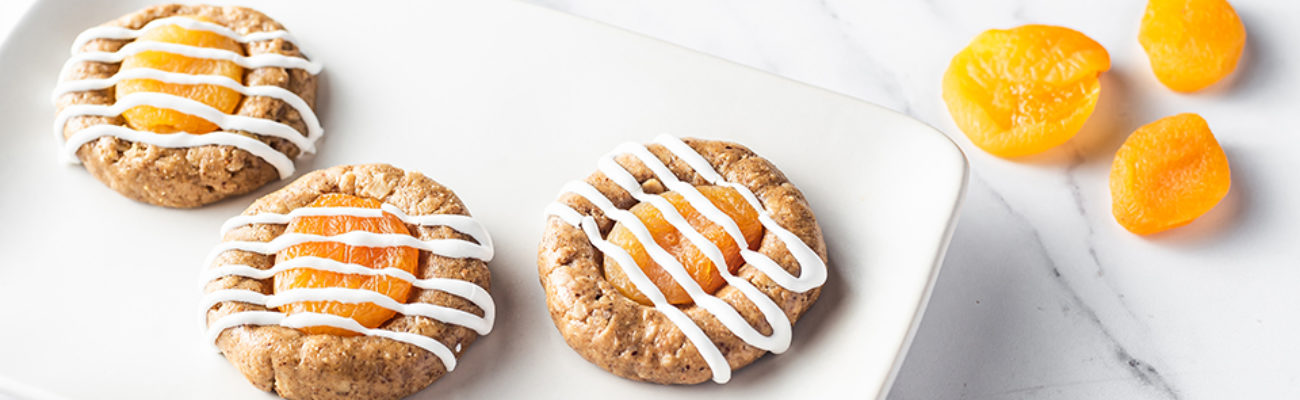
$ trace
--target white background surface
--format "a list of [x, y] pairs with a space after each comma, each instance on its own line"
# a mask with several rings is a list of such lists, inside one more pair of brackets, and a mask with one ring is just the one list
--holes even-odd
[[[928, 287], [966, 178], [965, 162], [956, 146], [940, 133], [899, 113], [595, 23], [516, 2], [413, 2], [400, 5], [404, 17], [419, 16], [418, 23], [391, 21], [387, 7], [357, 8], [345, 0], [304, 8], [289, 2], [260, 2], [257, 7], [291, 28], [309, 55], [325, 64], [317, 107], [328, 132], [315, 157], [299, 161], [300, 171], [360, 162], [388, 162], [425, 173], [455, 190], [494, 237], [493, 296], [498, 312], [496, 328], [464, 355], [457, 370], [413, 398], [605, 398], [609, 392], [628, 399], [707, 398], [799, 397], [810, 386], [834, 396], [870, 396], [884, 387]], [[796, 326], [790, 352], [766, 358], [736, 373], [729, 385], [662, 386], [629, 382], [589, 365], [564, 344], [548, 318], [534, 265], [544, 209], [564, 182], [589, 174], [599, 156], [623, 141], [644, 141], [665, 131], [681, 136], [724, 137], [750, 146], [782, 168], [809, 198], [829, 243], [831, 276], [817, 305]], [[146, 1], [78, 4], [50, 1], [39, 6], [0, 55], [0, 84], [10, 96], [0, 99], [0, 116], [17, 135], [0, 152], [0, 175], [10, 195], [0, 197], [0, 240], [9, 266], [0, 269], [0, 321], [16, 329], [0, 329], [0, 375], [72, 398], [264, 398], [203, 341], [198, 319], [200, 261], [218, 241], [218, 225], [282, 183], [195, 210], [164, 209], [128, 200], [99, 184], [79, 167], [57, 164], [48, 128], [54, 110], [45, 102], [69, 43], [80, 30], [141, 7]], [[580, 392], [554, 383], [566, 380], [583, 382]], [[356, 35], [417, 39], [368, 41]]]
[[[919, 118], [949, 133], [969, 153], [973, 166], [972, 187], [930, 308], [891, 399], [1157, 399], [1294, 398], [1300, 396], [1298, 358], [1300, 258], [1296, 225], [1300, 193], [1294, 175], [1300, 164], [1296, 161], [1300, 56], [1293, 43], [1300, 37], [1300, 2], [1233, 0], [1250, 33], [1247, 55], [1235, 84], [1227, 90], [1197, 95], [1175, 95], [1156, 83], [1135, 40], [1143, 2], [1135, 0], [1048, 2], [1020, 0], [828, 1], [812, 2], [537, 0], [539, 4], [624, 27], [711, 54], [878, 103]], [[972, 147], [950, 121], [939, 97], [939, 80], [949, 58], [980, 30], [1032, 22], [1062, 24], [1083, 31], [1110, 49], [1114, 66], [1103, 78], [1103, 95], [1096, 114], [1076, 140], [1042, 157], [1012, 161], [994, 158]], [[1111, 156], [1128, 132], [1156, 118], [1184, 111], [1199, 112], [1208, 119], [1232, 162], [1235, 183], [1227, 201], [1203, 220], [1170, 233], [1149, 238], [1132, 237], [1110, 218], [1106, 178]], [[0, 1], [0, 9], [19, 9], [25, 0]], [[17, 18], [5, 11], [0, 19]]]

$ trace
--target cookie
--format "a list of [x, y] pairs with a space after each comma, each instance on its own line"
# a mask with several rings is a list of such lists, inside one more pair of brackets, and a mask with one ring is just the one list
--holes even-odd
[[395, 399], [417, 392], [456, 367], [457, 360], [477, 337], [491, 332], [496, 308], [488, 292], [493, 245], [487, 233], [451, 190], [420, 174], [379, 164], [342, 166], [312, 172], [253, 203], [245, 212], [222, 225], [223, 239], [206, 260], [204, 310], [208, 338], [254, 386], [290, 399]]
[[323, 132], [314, 110], [319, 64], [306, 59], [295, 40], [277, 21], [249, 8], [200, 5], [159, 5], [140, 10], [81, 33], [73, 42], [72, 55], [63, 66], [53, 99], [58, 111], [53, 128], [67, 162], [80, 163], [101, 182], [129, 198], [166, 207], [194, 207], [253, 190], [269, 182], [292, 175], [297, 156], [315, 151], [315, 144]]
[[567, 343], [585, 359], [620, 377], [663, 384], [693, 384], [711, 379], [725, 384], [734, 370], [746, 366], [767, 353], [782, 353], [790, 346], [792, 324], [813, 305], [827, 276], [826, 249], [818, 224], [805, 198], [774, 165], [741, 145], [728, 142], [660, 136], [653, 145], [624, 144], [598, 161], [598, 170], [585, 179], [565, 185], [559, 198], [545, 209], [548, 217], [538, 252], [538, 272], [552, 320]]

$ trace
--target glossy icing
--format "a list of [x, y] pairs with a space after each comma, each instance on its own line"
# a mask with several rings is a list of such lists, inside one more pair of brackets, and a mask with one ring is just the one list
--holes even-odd
[[[630, 154], [642, 162], [667, 189], [681, 194], [701, 215], [722, 227], [738, 244], [745, 261], [788, 290], [802, 293], [822, 285], [826, 278], [826, 267], [820, 256], [795, 235], [779, 225], [752, 192], [745, 186], [726, 181], [700, 154], [675, 137], [664, 135], [655, 139], [711, 184], [730, 187], [738, 191], [754, 209], [760, 211], [759, 219], [767, 231], [782, 241], [800, 265], [800, 277], [793, 276], [763, 254], [750, 250], [738, 224], [718, 208], [692, 185], [681, 181], [645, 146], [633, 143], [624, 144], [598, 160], [598, 170], [637, 200], [654, 206], [663, 217], [716, 265], [727, 265], [720, 249], [697, 230], [662, 196], [645, 193], [634, 176], [614, 160], [617, 155]], [[621, 224], [633, 234], [651, 256], [688, 294], [692, 300], [749, 345], [775, 353], [787, 351], [791, 338], [791, 323], [781, 308], [749, 282], [734, 275], [726, 268], [718, 268], [723, 279], [738, 290], [760, 310], [773, 333], [764, 335], [742, 318], [730, 304], [704, 291], [675, 257], [654, 241], [645, 225], [631, 212], [620, 209], [594, 187], [581, 180], [565, 184], [562, 193], [572, 193], [587, 199], [607, 217]], [[652, 301], [653, 306], [670, 319], [696, 347], [713, 372], [714, 382], [725, 383], [730, 379], [731, 368], [720, 350], [688, 316], [670, 303], [625, 250], [603, 238], [593, 217], [585, 216], [558, 201], [547, 206], [545, 213], [581, 229], [600, 251], [615, 260], [637, 289]]]
[[[494, 254], [492, 242], [485, 229], [469, 216], [444, 214], [409, 216], [394, 205], [384, 203], [379, 209], [352, 207], [302, 207], [284, 214], [264, 213], [237, 216], [228, 220], [221, 228], [222, 234], [244, 226], [268, 224], [284, 225], [298, 217], [315, 216], [346, 216], [368, 218], [382, 217], [386, 213], [397, 217], [404, 223], [425, 226], [445, 226], [471, 237], [474, 241], [455, 239], [420, 240], [406, 234], [385, 234], [357, 231], [328, 236], [285, 232], [268, 242], [230, 241], [217, 245], [204, 262], [209, 267], [201, 276], [204, 283], [232, 275], [260, 280], [272, 278], [276, 273], [301, 268], [340, 273], [397, 278], [422, 289], [439, 291], [463, 298], [482, 310], [483, 316], [457, 309], [422, 303], [403, 304], [374, 291], [345, 288], [322, 288], [294, 289], [270, 295], [244, 289], [223, 289], [206, 294], [202, 301], [203, 314], [222, 302], [233, 301], [257, 305], [273, 309], [291, 303], [309, 301], [335, 301], [345, 303], [371, 303], [404, 315], [419, 316], [469, 328], [482, 335], [490, 333], [494, 324], [496, 309], [490, 294], [483, 288], [471, 282], [447, 278], [420, 279], [408, 272], [397, 268], [374, 269], [367, 266], [312, 256], [299, 257], [276, 263], [266, 270], [242, 264], [216, 264], [218, 257], [226, 251], [242, 251], [271, 255], [293, 245], [310, 242], [334, 242], [353, 246], [380, 247], [408, 246], [449, 258], [468, 258], [490, 261]], [[239, 312], [226, 315], [208, 325], [207, 337], [214, 342], [225, 329], [247, 325], [276, 325], [288, 327], [328, 326], [409, 343], [429, 351], [439, 358], [450, 372], [456, 365], [454, 353], [439, 341], [420, 335], [364, 327], [352, 319], [321, 313], [297, 313], [289, 315], [269, 310]]]
[[[192, 85], [202, 84], [218, 86], [233, 90], [245, 96], [268, 97], [282, 101], [298, 112], [307, 128], [306, 136], [286, 124], [271, 120], [227, 114], [196, 100], [164, 93], [135, 93], [119, 98], [111, 105], [76, 104], [65, 107], [56, 118], [54, 128], [55, 138], [63, 143], [65, 161], [78, 163], [75, 153], [83, 144], [107, 136], [169, 148], [220, 145], [236, 147], [263, 159], [276, 168], [282, 179], [294, 173], [294, 164], [288, 157], [257, 139], [233, 132], [244, 132], [285, 139], [307, 154], [315, 152], [315, 143], [323, 134], [318, 117], [305, 100], [288, 90], [273, 86], [248, 86], [224, 76], [183, 74], [148, 68], [129, 68], [118, 72], [109, 78], [61, 81], [52, 93], [53, 100], [70, 93], [108, 89], [127, 79], [150, 79], [166, 83]], [[284, 40], [297, 46], [296, 40], [288, 32], [281, 30], [240, 34], [219, 24], [178, 16], [154, 20], [139, 29], [108, 26], [93, 27], [79, 34], [71, 48], [71, 55], [58, 75], [63, 78], [79, 64], [88, 62], [116, 64], [128, 57], [146, 51], [158, 51], [194, 58], [229, 61], [248, 69], [270, 67], [303, 70], [314, 75], [321, 71], [321, 64], [303, 58], [278, 54], [261, 54], [246, 56], [228, 50], [152, 41], [133, 41], [112, 52], [81, 50], [86, 44], [98, 39], [134, 40], [150, 29], [166, 25], [174, 25], [185, 29], [212, 32], [242, 43], [272, 40]], [[142, 105], [173, 110], [202, 118], [219, 126], [223, 131], [198, 134], [183, 132], [163, 134], [110, 125], [96, 125], [65, 135], [65, 125], [73, 118], [85, 116], [116, 117], [129, 108]]]

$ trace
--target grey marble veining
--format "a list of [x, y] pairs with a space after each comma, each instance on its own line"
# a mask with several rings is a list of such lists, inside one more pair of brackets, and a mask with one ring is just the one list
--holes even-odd
[[[1136, 39], [1143, 1], [1044, 2], [997, 0], [860, 1], [836, 0], [795, 2], [531, 0], [536, 4], [601, 21], [898, 110], [946, 131], [967, 152], [973, 167], [972, 185], [935, 294], [890, 399], [1169, 399], [1294, 398], [1300, 395], [1297, 340], [1300, 334], [1300, 295], [1299, 211], [1300, 190], [1293, 173], [1300, 164], [1294, 155], [1300, 123], [1300, 55], [1290, 43], [1300, 37], [1300, 2], [1233, 0], [1250, 36], [1246, 55], [1231, 85], [1192, 96], [1172, 93], [1155, 81]], [[1075, 140], [1041, 155], [1015, 160], [1002, 160], [974, 148], [953, 124], [940, 97], [940, 78], [951, 56], [982, 30], [1028, 23], [1058, 24], [1081, 30], [1108, 48], [1113, 68], [1103, 76], [1103, 93], [1095, 114]], [[1112, 156], [1129, 132], [1147, 122], [1180, 112], [1198, 112], [1208, 120], [1233, 164], [1233, 190], [1219, 207], [1187, 227], [1145, 238], [1126, 233], [1112, 219], [1107, 179]]]
[[[1300, 144], [1300, 53], [1294, 44], [1300, 36], [1300, 3], [1291, 1], [1233, 0], [1250, 34], [1247, 53], [1230, 87], [1192, 96], [1171, 93], [1154, 80], [1135, 38], [1144, 2], [1131, 0], [1064, 1], [962, 0], [686, 1], [524, 0], [604, 22], [898, 110], [946, 131], [968, 154], [973, 171], [969, 195], [931, 303], [890, 398], [894, 400], [949, 399], [1199, 399], [1300, 397], [1300, 340], [1300, 289], [1300, 211], [1299, 158], [1295, 153]], [[1064, 24], [1090, 35], [1109, 49], [1114, 68], [1103, 76], [1103, 95], [1094, 116], [1074, 140], [1041, 156], [1006, 161], [979, 151], [954, 127], [940, 98], [940, 78], [951, 56], [982, 30], [1026, 23]], [[1222, 205], [1192, 225], [1146, 239], [1128, 234], [1111, 218], [1107, 180], [1111, 157], [1128, 133], [1146, 122], [1179, 112], [1199, 112], [1211, 123], [1233, 166], [1233, 189]], [[29, 1], [0, 2], [0, 23], [9, 27]]]

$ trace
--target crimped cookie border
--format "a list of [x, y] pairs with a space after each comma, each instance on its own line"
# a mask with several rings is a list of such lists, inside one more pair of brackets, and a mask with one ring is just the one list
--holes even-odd
[[[606, 281], [603, 274], [604, 257], [580, 229], [554, 216], [548, 218], [538, 253], [539, 279], [547, 295], [547, 305], [554, 323], [568, 344], [587, 360], [620, 377], [663, 384], [692, 384], [709, 380], [713, 374], [696, 348], [670, 320], [652, 306], [641, 305], [623, 295]], [[728, 181], [744, 185], [757, 196], [776, 222], [800, 238], [826, 262], [827, 254], [821, 231], [809, 206], [803, 196], [773, 164], [737, 143], [686, 138], [682, 140], [706, 159], [713, 168]], [[704, 309], [692, 304], [682, 310], [709, 336], [725, 357], [733, 371], [751, 363], [767, 352], [745, 343]], [[818, 298], [821, 287], [799, 294], [783, 288], [746, 263], [737, 274], [774, 300], [794, 323]], [[736, 308], [742, 317], [765, 334], [772, 332], [759, 310], [734, 287], [727, 285], [713, 294]], [[696, 186], [708, 184], [685, 163], [661, 145], [651, 144], [646, 147], [681, 180]], [[759, 251], [797, 277], [800, 267], [780, 240], [770, 232], [764, 232]], [[638, 202], [598, 170], [585, 179], [621, 209], [629, 209]], [[597, 221], [603, 236], [608, 234], [615, 223], [582, 196], [566, 192], [558, 201]], [[633, 156], [624, 154], [615, 159], [646, 188], [656, 188], [652, 172]]]
[[[208, 145], [183, 148], [168, 148], [106, 136], [81, 145], [75, 153], [88, 171], [103, 183], [129, 198], [157, 205], [184, 208], [205, 205], [229, 196], [246, 193], [279, 178], [278, 172], [271, 164], [244, 150], [230, 146]], [[139, 29], [152, 20], [181, 15], [200, 15], [241, 34], [282, 30], [282, 25], [258, 11], [245, 7], [170, 4], [147, 7], [101, 25]], [[243, 83], [248, 86], [268, 85], [281, 87], [299, 96], [315, 111], [316, 77], [302, 70], [273, 67], [246, 69]], [[276, 121], [289, 125], [306, 136], [307, 128], [298, 111], [281, 100], [268, 97], [243, 96], [233, 114]], [[114, 88], [65, 93], [56, 100], [57, 112], [73, 104], [110, 105], [115, 102]], [[109, 78], [119, 70], [120, 64], [86, 61], [75, 64], [60, 81]], [[277, 39], [240, 44], [249, 56], [270, 53], [306, 58], [292, 42]], [[78, 116], [70, 119], [62, 132], [64, 139], [89, 126], [104, 124], [125, 126], [123, 117]], [[302, 151], [286, 140], [242, 131], [236, 132], [267, 144], [292, 159]], [[80, 51], [115, 51], [133, 40], [94, 39], [85, 44]], [[220, 160], [214, 163], [195, 162], [207, 159]]]
[[[446, 369], [436, 356], [416, 346], [384, 338], [368, 336], [341, 337], [332, 335], [306, 335], [295, 329], [276, 326], [241, 326], [224, 330], [218, 337], [217, 346], [230, 362], [256, 387], [292, 399], [368, 398], [373, 399], [400, 398], [426, 387], [446, 373]], [[470, 215], [454, 192], [417, 172], [407, 172], [387, 164], [340, 166], [312, 172], [284, 187], [255, 201], [242, 215], [270, 212], [282, 214], [309, 204], [322, 194], [341, 193], [373, 198], [395, 206], [411, 216], [434, 214]], [[422, 317], [398, 314], [379, 328], [423, 335], [442, 342], [459, 358], [479, 335], [468, 328]], [[465, 280], [490, 290], [490, 272], [485, 261], [466, 258], [448, 258], [421, 251], [416, 277], [423, 279], [438, 277]], [[413, 287], [410, 301], [455, 308], [482, 316], [483, 311], [465, 299], [439, 291]], [[236, 288], [271, 294], [272, 279], [260, 280], [236, 276], [226, 276], [206, 283], [205, 292]], [[270, 241], [284, 232], [285, 226], [255, 224], [230, 230], [222, 240]], [[222, 254], [210, 268], [231, 264], [245, 264], [264, 270], [273, 266], [274, 256], [233, 250]], [[260, 306], [236, 302], [223, 302], [206, 311], [206, 322], [210, 324], [229, 314], [245, 311], [267, 310]], [[413, 235], [422, 240], [445, 238], [473, 239], [444, 226], [434, 227], [407, 225]]]

